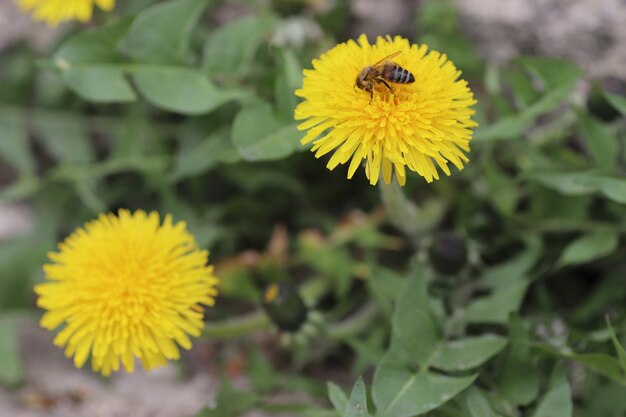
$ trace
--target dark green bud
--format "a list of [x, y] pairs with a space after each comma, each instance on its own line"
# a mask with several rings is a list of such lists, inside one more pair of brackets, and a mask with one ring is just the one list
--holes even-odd
[[297, 332], [307, 320], [308, 310], [294, 285], [288, 282], [270, 284], [264, 291], [262, 304], [265, 311], [275, 325], [282, 331]]
[[457, 234], [451, 232], [447, 232], [440, 235], [433, 241], [429, 249], [429, 255], [430, 263], [437, 272], [444, 274], [451, 275], [456, 274], [461, 271], [467, 262], [468, 254], [465, 240]]

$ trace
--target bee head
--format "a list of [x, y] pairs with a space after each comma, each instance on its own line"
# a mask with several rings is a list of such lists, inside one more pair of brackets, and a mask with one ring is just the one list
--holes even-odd
[[372, 68], [370, 67], [364, 67], [356, 77], [355, 86], [363, 90], [368, 91], [369, 91], [369, 84], [371, 84], [367, 81], [367, 77]]

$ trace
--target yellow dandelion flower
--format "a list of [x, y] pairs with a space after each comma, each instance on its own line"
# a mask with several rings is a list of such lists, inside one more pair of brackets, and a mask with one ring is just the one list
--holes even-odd
[[102, 10], [108, 12], [113, 10], [115, 6], [115, 0], [18, 0], [21, 8], [25, 11], [33, 11], [35, 20], [47, 22], [50, 26], [55, 26], [61, 22], [71, 20], [77, 20], [84, 23], [91, 20], [94, 6], [96, 6]]
[[[406, 168], [419, 174], [429, 182], [439, 178], [438, 168], [450, 176], [449, 161], [461, 170], [468, 160], [469, 144], [476, 123], [471, 118], [474, 112], [470, 107], [476, 103], [466, 81], [459, 79], [460, 73], [444, 54], [428, 50], [426, 45], [412, 45], [401, 37], [378, 37], [375, 45], [370, 45], [366, 36], [361, 34], [357, 42], [351, 40], [336, 46], [313, 61], [313, 70], [304, 70], [303, 87], [295, 93], [305, 99], [295, 109], [295, 119], [304, 121], [297, 128], [308, 131], [302, 140], [303, 144], [313, 142], [312, 150], [318, 158], [335, 150], [327, 165], [330, 170], [351, 160], [347, 176], [351, 179], [359, 165], [365, 158], [365, 172], [372, 186], [377, 183], [381, 172], [385, 183], [390, 183], [394, 170], [399, 185], [406, 183]], [[413, 83], [393, 83], [383, 76], [373, 80], [374, 89], [371, 93], [357, 86], [356, 81], [361, 70], [394, 53], [392, 62], [414, 75]]]
[[47, 281], [34, 287], [38, 297], [37, 305], [46, 310], [41, 320], [42, 327], [50, 330], [63, 326], [54, 340], [55, 345], [65, 348], [66, 357], [73, 356], [76, 367], [82, 367], [91, 355], [92, 369], [106, 376], [120, 369], [120, 360], [127, 372], [134, 371], [134, 357], [139, 358], [148, 371], [180, 357], [178, 345], [186, 350], [192, 346], [189, 336], [199, 336], [204, 325], [202, 305], [213, 306], [218, 280], [213, 275], [213, 267], [207, 265], [208, 252], [197, 248], [194, 238], [187, 230], [184, 222], [173, 224], [171, 216], [166, 216], [162, 225], [157, 212], [136, 211], [133, 215], [127, 210], [120, 210], [117, 216], [111, 213], [102, 215], [73, 232], [59, 247], [59, 251], [48, 254], [51, 263], [44, 266]]

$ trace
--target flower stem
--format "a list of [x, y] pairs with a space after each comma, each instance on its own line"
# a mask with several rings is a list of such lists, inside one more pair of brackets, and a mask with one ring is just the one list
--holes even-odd
[[225, 320], [207, 323], [202, 332], [202, 337], [213, 339], [229, 339], [248, 335], [255, 332], [267, 329], [270, 324], [269, 320], [263, 311], [259, 310], [247, 315]]
[[372, 321], [379, 313], [378, 307], [373, 303], [369, 303], [359, 311], [342, 321], [329, 326], [327, 330], [327, 334], [329, 338], [337, 340], [345, 339], [358, 333], [367, 327], [371, 325]]
[[386, 208], [389, 219], [392, 224], [416, 242], [423, 233], [433, 228], [441, 219], [445, 211], [445, 204], [439, 199], [431, 199], [420, 206], [418, 206], [408, 199], [399, 185], [395, 181], [388, 185], [384, 181], [380, 181], [381, 198]]

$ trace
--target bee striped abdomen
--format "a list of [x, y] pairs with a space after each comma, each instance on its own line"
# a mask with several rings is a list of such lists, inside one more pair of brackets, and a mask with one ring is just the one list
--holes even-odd
[[406, 84], [415, 82], [415, 79], [412, 73], [398, 65], [394, 64], [388, 74], [387, 79], [392, 82], [402, 84]]

